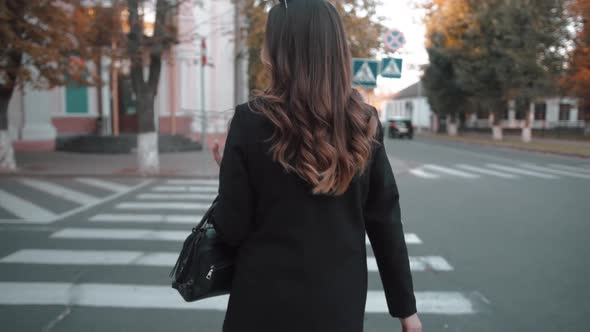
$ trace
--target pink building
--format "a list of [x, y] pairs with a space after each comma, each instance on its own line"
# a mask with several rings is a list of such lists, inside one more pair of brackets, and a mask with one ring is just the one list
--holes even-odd
[[[179, 32], [182, 42], [174, 47], [164, 59], [155, 105], [157, 130], [162, 134], [179, 134], [191, 137], [201, 137], [203, 113], [207, 119], [206, 132], [212, 134], [223, 132], [236, 104], [245, 101], [247, 97], [247, 60], [239, 54], [246, 54], [235, 35], [240, 19], [236, 16], [235, 5], [232, 0], [203, 0], [203, 7], [196, 7], [192, 1], [183, 2], [177, 16]], [[66, 86], [42, 91], [33, 90], [29, 87], [16, 91], [9, 105], [9, 133], [16, 150], [54, 150], [57, 136], [119, 133], [132, 134], [137, 132], [137, 117], [133, 103], [134, 98], [124, 64], [117, 64], [117, 85], [118, 108], [113, 103], [112, 67], [110, 59], [104, 58], [103, 63], [103, 80], [108, 83], [100, 89], [93, 87]], [[207, 66], [201, 66], [203, 38], [207, 47]], [[102, 108], [98, 106], [99, 89], [102, 96]]]

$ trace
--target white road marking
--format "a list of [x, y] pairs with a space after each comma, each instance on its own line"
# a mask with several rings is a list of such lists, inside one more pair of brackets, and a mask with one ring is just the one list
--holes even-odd
[[102, 189], [109, 190], [109, 191], [116, 192], [125, 191], [129, 189], [129, 187], [109, 181], [93, 178], [75, 178], [76, 181], [92, 186]]
[[[452, 271], [453, 267], [442, 257], [438, 256], [409, 256], [410, 267], [411, 271], [417, 272], [430, 271]], [[377, 263], [375, 257], [367, 257], [367, 267], [369, 271], [378, 271]]]
[[[52, 249], [21, 249], [0, 259], [0, 263], [55, 265], [111, 265], [168, 267], [172, 267], [178, 257], [178, 252], [151, 252], [116, 250], [74, 250]], [[416, 272], [431, 271], [450, 271], [454, 269], [451, 266], [444, 258], [436, 256], [410, 256], [410, 264], [411, 270]], [[379, 271], [374, 257], [367, 257], [367, 266], [369, 271]]]
[[[106, 228], [65, 228], [54, 233], [49, 237], [54, 238], [87, 239], [127, 240], [148, 240], [171, 241], [184, 241], [190, 233], [190, 230], [182, 231], [169, 231], [149, 229], [124, 229], [118, 228], [114, 229]], [[415, 233], [406, 233], [405, 238], [406, 244], [422, 244], [421, 240]], [[189, 218], [189, 222], [196, 225], [201, 220], [194, 217]], [[370, 244], [368, 237], [365, 236], [366, 244]]]
[[[417, 308], [418, 312], [426, 314], [453, 315], [460, 315], [473, 314], [477, 312], [475, 306], [465, 294], [458, 292], [437, 292], [431, 291], [429, 292], [415, 292]], [[366, 313], [386, 313], [387, 304], [384, 292], [380, 291], [367, 291]]]
[[[114, 240], [139, 240], [162, 241], [184, 241], [191, 231], [168, 231], [148, 229], [114, 229], [92, 228], [65, 228], [50, 235], [50, 238], [75, 239], [91, 239]], [[196, 226], [197, 220], [193, 220]]]
[[[15, 223], [38, 224], [47, 224], [52, 223], [58, 220], [66, 218], [104, 203], [118, 198], [130, 192], [141, 188], [148, 185], [155, 180], [150, 179], [141, 182], [134, 186], [130, 187], [125, 191], [119, 192], [103, 198], [97, 200], [91, 204], [81, 206], [58, 215], [52, 213], [50, 218], [35, 218], [34, 216], [30, 218], [16, 219], [0, 219], [0, 223], [7, 223], [11, 224]], [[33, 213], [36, 207], [33, 204], [31, 208], [27, 213]], [[13, 208], [18, 207], [18, 204], [12, 204]], [[0, 199], [0, 203], [5, 201]]]
[[154, 192], [190, 192], [211, 193], [218, 193], [218, 186], [156, 186], [151, 189]]
[[474, 172], [495, 176], [503, 178], [512, 179], [518, 178], [519, 176], [513, 174], [490, 170], [491, 169], [482, 168], [464, 164], [457, 164], [456, 167], [460, 168]]
[[425, 171], [421, 168], [420, 167], [418, 168], [410, 169], [409, 172], [414, 175], [421, 178], [430, 179], [436, 179], [440, 177], [440, 176], [435, 174], [429, 173]]
[[[406, 245], [407, 244], [421, 244], [423, 243], [421, 239], [414, 233], [404, 233]], [[367, 235], [365, 235], [365, 240], [366, 244], [370, 244], [370, 241]]]
[[520, 166], [527, 168], [538, 171], [542, 171], [555, 174], [572, 177], [586, 179], [590, 179], [590, 174], [585, 174], [573, 172], [565, 170], [551, 169], [553, 168], [544, 167], [531, 164], [524, 163]]
[[[124, 284], [98, 284], [94, 283], [80, 284], [53, 282], [0, 282], [0, 305], [57, 305], [120, 308], [136, 308], [226, 311], [229, 297], [228, 295], [214, 297], [190, 303], [184, 302], [178, 293], [169, 286]], [[466, 294], [458, 292], [415, 292], [418, 311], [423, 314], [457, 315], [464, 314], [473, 314], [477, 312], [475, 306]], [[383, 291], [367, 291], [366, 313], [387, 314], [388, 308]]]
[[590, 168], [582, 167], [578, 167], [569, 165], [557, 164], [550, 164], [549, 166], [562, 169], [578, 172], [589, 172], [590, 174]]
[[173, 185], [185, 185], [183, 186], [190, 185], [213, 186], [217, 186], [219, 185], [219, 181], [218, 180], [210, 179], [171, 179], [166, 181], [166, 184]]
[[124, 202], [116, 205], [116, 209], [124, 209], [147, 210], [161, 210], [165, 209], [180, 210], [207, 210], [212, 205], [207, 203], [201, 203], [179, 202]]
[[215, 199], [216, 195], [207, 194], [179, 193], [144, 193], [138, 195], [136, 199], [147, 200], [206, 200], [211, 202]]
[[52, 183], [45, 181], [34, 179], [21, 179], [20, 182], [37, 190], [45, 192], [56, 197], [64, 199], [82, 205], [87, 205], [96, 202], [98, 198], [78, 191], [67, 188], [63, 186]]
[[0, 207], [8, 211], [16, 216], [24, 219], [24, 222], [39, 223], [49, 223], [57, 215], [46, 209], [33, 204], [30, 202], [0, 189]]
[[126, 222], [135, 223], [167, 223], [190, 224], [197, 224], [202, 219], [203, 215], [172, 215], [150, 214], [99, 214], [90, 218], [89, 221], [94, 222], [124, 223]]
[[532, 171], [503, 165], [489, 163], [487, 166], [493, 168], [498, 169], [509, 172], [521, 174], [547, 179], [558, 179], [559, 177], [549, 174]]
[[472, 179], [481, 177], [479, 175], [466, 172], [453, 169], [446, 167], [441, 166], [432, 164], [426, 164], [422, 166], [422, 167], [440, 172], [455, 176]]
[[178, 257], [178, 253], [143, 252], [139, 251], [111, 250], [104, 251], [94, 250], [70, 250], [48, 249], [23, 249], [15, 252], [0, 259], [0, 263], [36, 264], [49, 265], [126, 265], [151, 266], [172, 267]]

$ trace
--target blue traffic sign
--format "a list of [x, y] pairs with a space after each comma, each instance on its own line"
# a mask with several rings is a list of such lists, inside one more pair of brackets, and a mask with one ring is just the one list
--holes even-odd
[[353, 65], [353, 85], [370, 88], [373, 88], [377, 86], [377, 77], [379, 73], [379, 63], [377, 60], [367, 59], [353, 59], [352, 63]]
[[402, 70], [402, 59], [394, 58], [385, 58], [382, 60], [381, 67], [381, 74], [383, 77], [390, 78], [401, 78]]

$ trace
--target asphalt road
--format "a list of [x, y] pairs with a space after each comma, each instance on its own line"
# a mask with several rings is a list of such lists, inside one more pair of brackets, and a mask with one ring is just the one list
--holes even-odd
[[[403, 218], [419, 305], [425, 331], [586, 331], [590, 312], [590, 289], [587, 285], [590, 264], [584, 263], [590, 253], [590, 205], [590, 160], [570, 158], [420, 139], [387, 141], [387, 148], [399, 187]], [[91, 178], [62, 177], [58, 178], [2, 177], [0, 181], [0, 326], [3, 331], [221, 331], [226, 297], [186, 305], [169, 286], [168, 273], [184, 238], [216, 190], [215, 182], [179, 179]], [[369, 249], [369, 291], [365, 331], [399, 331], [398, 322], [387, 315], [380, 281]]]

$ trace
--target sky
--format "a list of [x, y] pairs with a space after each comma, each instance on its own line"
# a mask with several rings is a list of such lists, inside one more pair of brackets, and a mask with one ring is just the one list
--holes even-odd
[[383, 4], [379, 8], [378, 16], [383, 16], [387, 19], [381, 23], [389, 29], [396, 28], [402, 31], [406, 38], [407, 42], [404, 48], [396, 53], [394, 57], [400, 57], [404, 60], [401, 79], [389, 79], [379, 78], [378, 83], [377, 93], [396, 92], [418, 81], [421, 73], [413, 67], [428, 63], [428, 57], [424, 46], [425, 30], [424, 24], [421, 21], [421, 10], [415, 8], [417, 1], [403, 0], [383, 0]]

